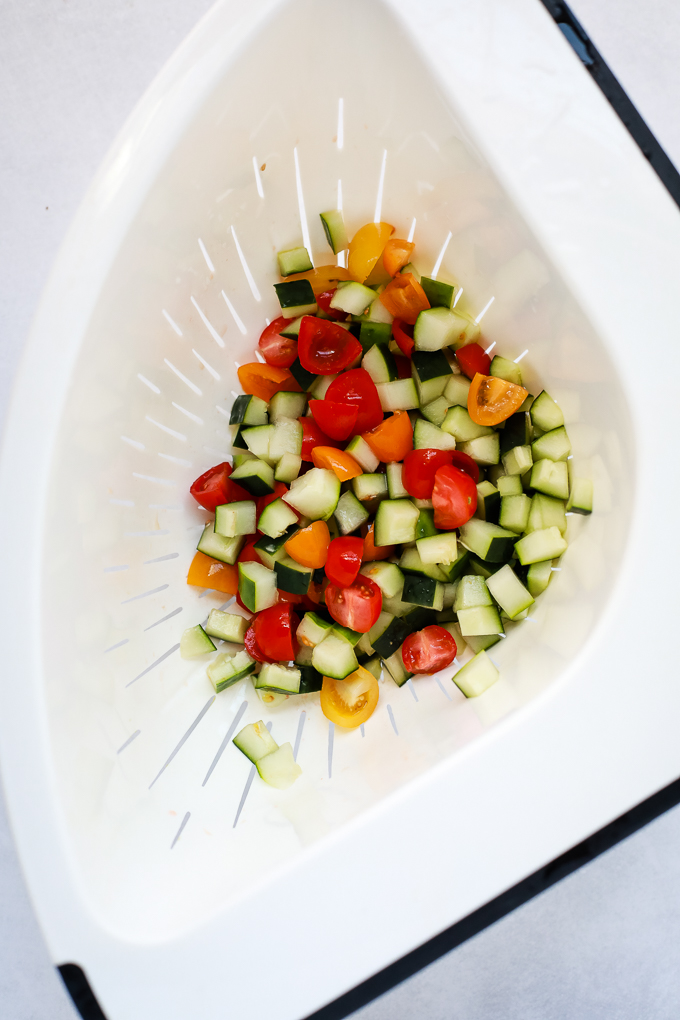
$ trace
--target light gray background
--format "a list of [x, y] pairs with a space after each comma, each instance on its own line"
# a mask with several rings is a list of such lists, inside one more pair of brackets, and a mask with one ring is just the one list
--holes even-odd
[[[207, 0], [0, 0], [0, 415], [4, 417], [12, 379], [35, 307], [57, 249], [92, 177], [133, 105], [182, 39], [211, 4]], [[680, 1013], [680, 809], [676, 809], [355, 1015], [358, 1020], [658, 1020], [676, 1020]], [[677, 166], [680, 161], [680, 5], [671, 0], [572, 0], [571, 6]], [[75, 1012], [52, 967], [30, 907], [0, 799], [0, 1016], [5, 1020], [75, 1020]]]

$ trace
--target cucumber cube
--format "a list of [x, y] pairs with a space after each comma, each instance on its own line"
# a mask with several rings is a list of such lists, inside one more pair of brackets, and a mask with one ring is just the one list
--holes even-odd
[[532, 448], [525, 445], [514, 447], [504, 454], [502, 459], [503, 465], [506, 475], [511, 476], [519, 476], [523, 474], [533, 466]]
[[476, 654], [474, 658], [455, 673], [452, 679], [465, 696], [469, 698], [479, 696], [496, 682], [500, 676], [499, 672], [489, 658], [484, 650]]
[[563, 554], [567, 547], [567, 543], [556, 526], [532, 532], [518, 541], [515, 546], [515, 550], [520, 562], [523, 566], [549, 559], [551, 560]]
[[257, 664], [244, 649], [235, 655], [224, 653], [217, 656], [207, 668], [207, 674], [217, 694], [255, 671]]
[[341, 210], [334, 210], [319, 214], [327, 240], [334, 254], [337, 254], [349, 247], [349, 241], [344, 222], [343, 215]]
[[522, 583], [510, 566], [507, 564], [487, 579], [487, 585], [488, 589], [502, 609], [511, 620], [515, 618], [535, 602], [533, 596]]
[[376, 298], [376, 294], [372, 289], [354, 281], [339, 284], [330, 303], [330, 307], [354, 315], [361, 315]]
[[494, 430], [490, 427], [476, 424], [469, 415], [467, 408], [459, 405], [454, 405], [449, 409], [442, 425], [442, 430], [451, 435], [461, 444], [475, 439], [479, 437], [495, 435]]
[[263, 721], [261, 720], [255, 723], [246, 726], [232, 739], [235, 745], [251, 762], [255, 763], [261, 758], [277, 750], [278, 745], [269, 732]]
[[286, 667], [280, 664], [272, 663], [264, 663], [254, 682], [255, 689], [265, 689], [285, 694], [299, 694], [301, 675], [300, 669]]
[[592, 513], [593, 503], [593, 485], [592, 480], [575, 477], [572, 483], [571, 489], [567, 506], [567, 511], [585, 515]]
[[520, 366], [514, 362], [499, 356], [495, 356], [492, 360], [490, 368], [490, 375], [503, 379], [521, 387], [522, 385], [522, 375]]
[[534, 464], [531, 472], [530, 487], [547, 495], [560, 499], [567, 500], [569, 496], [568, 469], [565, 461], [554, 462], [548, 459], [543, 459]]
[[295, 761], [291, 744], [285, 743], [269, 754], [259, 759], [256, 764], [259, 775], [267, 784], [277, 789], [284, 790], [290, 787], [302, 773], [302, 769]]
[[335, 473], [327, 469], [313, 468], [304, 475], [294, 480], [291, 484], [289, 491], [282, 499], [311, 520], [328, 519], [333, 513], [336, 508], [340, 494], [340, 483]]
[[420, 281], [422, 287], [427, 297], [431, 307], [442, 307], [450, 309], [452, 305], [456, 289], [454, 285], [441, 282], [434, 279], [423, 276]]
[[302, 246], [280, 252], [277, 254], [280, 276], [285, 277], [293, 274], [312, 270], [313, 266], [310, 257], [306, 248]]
[[215, 651], [215, 645], [201, 625], [197, 625], [187, 629], [182, 634], [180, 642], [180, 655], [184, 659], [196, 658], [210, 652]]
[[377, 546], [386, 546], [412, 542], [416, 540], [416, 527], [419, 515], [418, 508], [408, 499], [388, 499], [381, 502], [377, 510], [374, 529], [374, 541]]
[[228, 538], [233, 538], [241, 535], [254, 534], [256, 530], [256, 508], [255, 501], [238, 501], [218, 506], [215, 512], [215, 533]]
[[205, 628], [206, 633], [212, 637], [233, 643], [243, 643], [245, 634], [248, 624], [243, 616], [232, 614], [216, 609], [211, 609]]
[[239, 593], [242, 601], [249, 611], [255, 613], [274, 605], [278, 600], [278, 595], [275, 572], [260, 563], [252, 562], [239, 563]]

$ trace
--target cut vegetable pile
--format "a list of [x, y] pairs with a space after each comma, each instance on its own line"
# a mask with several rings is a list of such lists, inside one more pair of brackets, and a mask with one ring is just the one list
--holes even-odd
[[[321, 214], [332, 252], [348, 251], [347, 266], [313, 267], [305, 247], [278, 253], [281, 282], [274, 284], [282, 315], [266, 326], [259, 340], [260, 361], [241, 366], [237, 372], [244, 394], [235, 399], [231, 413], [233, 462], [214, 466], [192, 484], [191, 495], [215, 517], [205, 524], [187, 583], [235, 595], [245, 616], [213, 609], [206, 623], [183, 632], [180, 654], [189, 658], [217, 651], [215, 640], [242, 647], [216, 654], [206, 671], [217, 693], [249, 675], [265, 704], [318, 691], [323, 714], [334, 723], [351, 729], [367, 721], [377, 706], [381, 671], [401, 688], [411, 676], [445, 670], [469, 646], [474, 656], [451, 677], [467, 698], [484, 693], [500, 675], [485, 651], [501, 639], [506, 621], [522, 620], [550, 580], [555, 560], [566, 550], [566, 512], [589, 514], [592, 509], [592, 483], [570, 473], [570, 443], [559, 406], [544, 390], [534, 399], [523, 386], [520, 364], [484, 352], [479, 325], [458, 309], [459, 287], [419, 275], [412, 262], [414, 244], [394, 237], [389, 223], [368, 223], [348, 242], [341, 212]], [[284, 789], [301, 773], [289, 744], [278, 747], [262, 721], [245, 727], [233, 740], [269, 784]]]

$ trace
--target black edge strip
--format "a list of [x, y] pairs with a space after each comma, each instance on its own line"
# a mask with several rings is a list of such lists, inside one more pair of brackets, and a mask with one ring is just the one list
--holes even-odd
[[488, 903], [331, 1003], [310, 1015], [305, 1020], [341, 1020], [441, 957], [611, 848], [680, 802], [680, 779], [678, 779]]
[[73, 963], [64, 963], [57, 968], [76, 1009], [83, 1020], [107, 1020], [95, 996], [82, 968], [78, 965]]
[[540, 0], [593, 79], [599, 87], [675, 202], [680, 208], [680, 174], [583, 28], [567, 4], [559, 0]]

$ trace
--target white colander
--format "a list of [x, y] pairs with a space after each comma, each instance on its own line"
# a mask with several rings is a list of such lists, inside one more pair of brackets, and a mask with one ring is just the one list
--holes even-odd
[[[678, 492], [674, 407], [661, 396], [677, 355], [675, 289], [680, 239], [677, 211], [536, 0], [225, 2], [205, 18], [140, 103], [94, 183], [55, 266], [24, 358], [6, 434], [2, 475], [3, 603], [2, 755], [10, 812], [30, 888], [54, 960], [82, 965], [109, 1020], [245, 1017], [290, 1020], [305, 1016], [461, 917], [677, 775], [679, 694], [670, 664], [674, 596], [667, 577]], [[251, 360], [263, 324], [277, 314], [275, 251], [304, 242], [318, 266], [332, 261], [317, 213], [342, 205], [349, 233], [382, 217], [403, 237], [414, 231], [419, 267], [460, 283], [468, 307], [503, 356], [520, 360], [530, 391], [545, 386], [565, 410], [577, 472], [594, 478], [596, 507], [592, 519], [569, 518], [569, 550], [548, 592], [493, 653], [503, 677], [486, 695], [467, 702], [446, 675], [397, 686], [381, 682], [379, 707], [361, 732], [333, 731], [312, 695], [267, 710], [247, 680], [215, 697], [204, 668], [178, 657], [179, 635], [227, 597], [186, 586], [186, 572], [206, 517], [187, 492], [195, 476], [230, 455], [227, 425], [239, 364]], [[236, 728], [260, 718], [295, 748], [304, 776], [285, 793], [265, 787], [230, 741]]]

